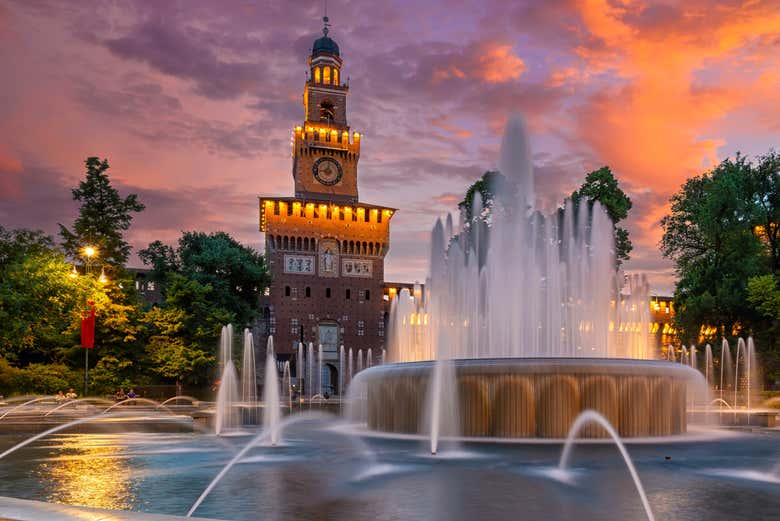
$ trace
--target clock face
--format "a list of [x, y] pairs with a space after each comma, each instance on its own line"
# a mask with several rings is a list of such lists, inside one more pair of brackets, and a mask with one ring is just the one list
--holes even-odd
[[330, 186], [339, 182], [343, 174], [342, 167], [335, 159], [328, 157], [323, 157], [316, 160], [313, 166], [313, 172], [314, 176], [321, 184]]

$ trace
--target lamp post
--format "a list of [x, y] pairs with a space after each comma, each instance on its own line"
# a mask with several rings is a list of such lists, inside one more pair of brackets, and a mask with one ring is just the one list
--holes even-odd
[[[89, 366], [88, 355], [90, 349], [94, 348], [95, 312], [95, 302], [90, 300], [87, 304], [89, 308], [86, 316], [82, 315], [81, 328], [81, 342], [85, 352], [85, 368], [84, 391], [84, 396], [88, 395], [88, 370]], [[85, 274], [90, 274], [93, 266], [93, 260], [98, 254], [97, 248], [93, 246], [87, 245], [81, 251], [84, 261]], [[108, 281], [104, 268], [102, 268], [97, 280], [102, 284], [106, 284]], [[76, 278], [78, 275], [74, 264], [72, 271], [68, 274], [70, 278]]]

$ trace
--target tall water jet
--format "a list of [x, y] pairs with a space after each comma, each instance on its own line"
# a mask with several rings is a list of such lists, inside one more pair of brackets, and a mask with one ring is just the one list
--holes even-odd
[[323, 387], [322, 375], [323, 367], [323, 351], [322, 344], [318, 344], [317, 367], [318, 376], [317, 381], [317, 392], [320, 396], [324, 396]]
[[450, 360], [437, 360], [433, 367], [433, 374], [429, 381], [429, 386], [426, 397], [426, 416], [429, 423], [428, 427], [431, 454], [437, 454], [439, 450], [439, 442], [442, 437], [456, 437], [460, 434], [459, 424], [458, 395], [454, 367]]
[[300, 396], [304, 398], [304, 389], [303, 385], [305, 365], [304, 356], [304, 347], [302, 342], [298, 342], [298, 353], [296, 365], [296, 373], [297, 383], [299, 391]]
[[264, 409], [263, 422], [264, 430], [269, 433], [270, 439], [272, 445], [277, 445], [279, 441], [280, 404], [278, 375], [276, 365], [276, 360], [274, 352], [272, 336], [269, 336], [265, 368], [265, 377], [263, 398], [264, 400]]
[[754, 342], [751, 335], [747, 340], [747, 393], [748, 391], [747, 404], [749, 410], [751, 406], [751, 394], [759, 390], [761, 379], [761, 377], [756, 355]]
[[[740, 375], [739, 371], [740, 363], [740, 354], [747, 360], [745, 343], [743, 339], [739, 338], [737, 343], [737, 347], [735, 355], [735, 370], [734, 375], [735, 379], [734, 386], [734, 401], [733, 405], [735, 409], [738, 405], [738, 393], [740, 385]], [[745, 364], [743, 361], [743, 368]]]
[[291, 372], [290, 367], [290, 362], [285, 360], [283, 367], [282, 389], [287, 393], [288, 401], [288, 409], [290, 414], [292, 414], [293, 406], [293, 398], [292, 400], [293, 393]]
[[705, 381], [707, 385], [707, 389], [710, 390], [713, 388], [714, 370], [714, 365], [712, 349], [709, 343], [705, 347]]
[[730, 351], [730, 347], [726, 338], [723, 338], [721, 346], [720, 361], [720, 399], [725, 402], [724, 393], [735, 382], [734, 373], [733, 374], [734, 368]]
[[340, 397], [344, 395], [344, 369], [345, 371], [344, 363], [345, 353], [343, 343], [339, 349], [339, 360], [338, 383], [338, 390], [337, 392]]
[[218, 369], [220, 373], [224, 370], [228, 361], [232, 360], [232, 350], [233, 328], [232, 323], [222, 327], [220, 337], [220, 350], [219, 365]]
[[529, 142], [526, 133], [524, 120], [520, 114], [514, 114], [509, 119], [505, 129], [501, 144], [499, 164], [499, 169], [514, 187], [518, 196], [518, 201], [521, 212], [527, 208], [536, 208], [534, 183]]
[[315, 389], [313, 377], [314, 351], [313, 343], [311, 341], [308, 345], [306, 365], [307, 369], [306, 374], [306, 396], [310, 399], [315, 393]]
[[382, 349], [381, 355], [381, 359], [380, 364], [383, 365], [386, 363], [386, 350], [384, 349]]
[[353, 351], [351, 347], [348, 352], [348, 385], [352, 385], [351, 384], [353, 377]]
[[690, 365], [693, 369], [697, 370], [697, 350], [696, 345], [691, 345], [690, 350]]
[[[257, 385], [256, 376], [255, 353], [253, 335], [249, 329], [244, 329], [244, 340], [241, 377], [242, 395], [241, 400], [245, 407], [245, 422], [253, 425], [258, 423], [257, 412]], [[272, 346], [272, 337], [269, 336], [268, 342]]]
[[363, 369], [363, 360], [362, 349], [359, 349], [357, 353], [357, 373], [360, 373]]
[[239, 419], [235, 406], [238, 399], [238, 385], [236, 371], [232, 360], [228, 359], [225, 363], [225, 367], [223, 371], [217, 396], [215, 426], [215, 431], [217, 435], [223, 434], [231, 429], [235, 429], [239, 424]]
[[370, 347], [367, 351], [366, 358], [366, 368], [368, 368], [372, 367], [373, 363], [372, 350]]

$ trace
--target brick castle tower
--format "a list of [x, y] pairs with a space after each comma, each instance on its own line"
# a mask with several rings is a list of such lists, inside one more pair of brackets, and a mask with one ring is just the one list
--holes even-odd
[[[338, 394], [338, 347], [344, 345], [346, 350], [371, 350], [376, 357], [384, 346], [385, 330], [384, 281], [384, 258], [389, 249], [389, 225], [395, 209], [360, 202], [358, 196], [357, 169], [360, 152], [361, 135], [348, 126], [346, 105], [349, 86], [341, 81], [343, 64], [338, 45], [328, 35], [328, 18], [324, 17], [323, 35], [314, 42], [309, 60], [310, 72], [303, 92], [304, 124], [294, 127], [292, 141], [292, 170], [295, 186], [295, 197], [260, 197], [260, 230], [265, 233], [266, 256], [272, 278], [270, 291], [264, 302], [268, 334], [273, 335], [275, 350], [280, 360], [290, 360], [294, 368], [297, 343], [322, 345], [324, 362], [322, 380], [323, 390]], [[292, 372], [301, 375], [300, 367]]]

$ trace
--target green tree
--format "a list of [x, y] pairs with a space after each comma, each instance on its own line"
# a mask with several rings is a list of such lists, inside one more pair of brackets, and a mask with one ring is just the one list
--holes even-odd
[[[752, 208], [751, 222], [757, 234], [766, 244], [768, 251], [771, 272], [776, 273], [780, 270], [780, 154], [770, 150], [770, 152], [758, 158], [757, 164], [745, 169], [749, 179]], [[738, 155], [738, 161], [743, 158]]]
[[740, 155], [734, 160], [726, 159], [710, 172], [689, 179], [671, 199], [671, 213], [662, 219], [663, 234], [661, 248], [663, 255], [673, 260], [679, 280], [675, 292], [676, 319], [686, 342], [699, 342], [698, 334], [702, 325], [720, 325], [720, 332], [728, 334], [735, 329], [747, 332], [758, 316], [747, 304], [747, 284], [749, 279], [767, 272], [769, 264], [765, 245], [755, 231], [754, 220], [756, 213], [755, 196], [750, 163]]
[[25, 368], [33, 364], [66, 364], [80, 370], [83, 366], [83, 349], [80, 344], [81, 317], [88, 311], [87, 301], [95, 302], [96, 322], [95, 347], [89, 361], [99, 364], [101, 357], [111, 356], [129, 364], [142, 375], [144, 350], [137, 348], [142, 331], [138, 318], [139, 307], [132, 297], [119, 286], [120, 281], [112, 280], [102, 283], [95, 273], [74, 273], [74, 267], [66, 261], [65, 254], [54, 246], [52, 238], [41, 233], [24, 230], [8, 231], [0, 227], [0, 299], [0, 355], [19, 368]]
[[179, 274], [189, 281], [193, 281], [204, 287], [209, 287], [209, 297], [217, 307], [231, 313], [240, 324], [249, 324], [256, 316], [259, 304], [259, 297], [271, 281], [263, 256], [252, 249], [242, 245], [225, 232], [219, 232], [208, 234], [201, 232], [185, 232], [179, 240], [176, 250], [157, 241], [139, 252], [140, 258], [148, 265], [153, 267], [155, 278], [164, 282], [164, 293], [169, 296], [171, 288], [170, 274]]
[[0, 256], [4, 260], [0, 265], [0, 322], [3, 326], [0, 330], [0, 355], [17, 365], [24, 366], [30, 363], [61, 361], [62, 350], [76, 345], [78, 341], [75, 332], [87, 300], [97, 297], [100, 290], [95, 281], [81, 277], [71, 277], [71, 265], [67, 264], [63, 253], [54, 247], [53, 240], [42, 233], [25, 230], [8, 231], [0, 227]]
[[[192, 317], [188, 317], [184, 310], [175, 307], [167, 308], [156, 307], [147, 312], [144, 319], [152, 333], [149, 338], [146, 348], [152, 363], [151, 367], [154, 372], [165, 378], [173, 379], [179, 384], [186, 382], [195, 384], [203, 382], [208, 370], [213, 364], [215, 360], [212, 345], [203, 346], [190, 343], [193, 338], [186, 338], [185, 329], [187, 325], [192, 323]], [[212, 341], [211, 335], [201, 336], [198, 340]], [[214, 317], [218, 319], [226, 317]]]
[[748, 301], [767, 322], [761, 327], [757, 327], [754, 332], [754, 336], [759, 347], [765, 380], [772, 382], [780, 380], [780, 351], [777, 339], [780, 334], [780, 289], [775, 275], [768, 274], [751, 278], [748, 282]]
[[622, 190], [609, 167], [605, 166], [588, 174], [580, 188], [571, 194], [571, 199], [576, 207], [583, 199], [591, 203], [597, 201], [604, 207], [613, 223], [615, 236], [616, 257], [618, 265], [630, 259], [630, 253], [633, 248], [628, 231], [617, 224], [626, 218], [632, 206], [632, 201]]
[[85, 180], [80, 183], [78, 188], [72, 190], [73, 199], [81, 203], [79, 214], [73, 225], [72, 231], [61, 224], [59, 226], [65, 252], [74, 259], [79, 257], [81, 249], [87, 245], [97, 246], [101, 262], [114, 266], [123, 266], [129, 255], [131, 247], [124, 239], [124, 232], [128, 230], [133, 218], [133, 213], [142, 211], [145, 207], [139, 202], [135, 193], [122, 198], [119, 193], [111, 184], [107, 171], [109, 167], [108, 160], [95, 157], [88, 157], [85, 162], [87, 170]]

